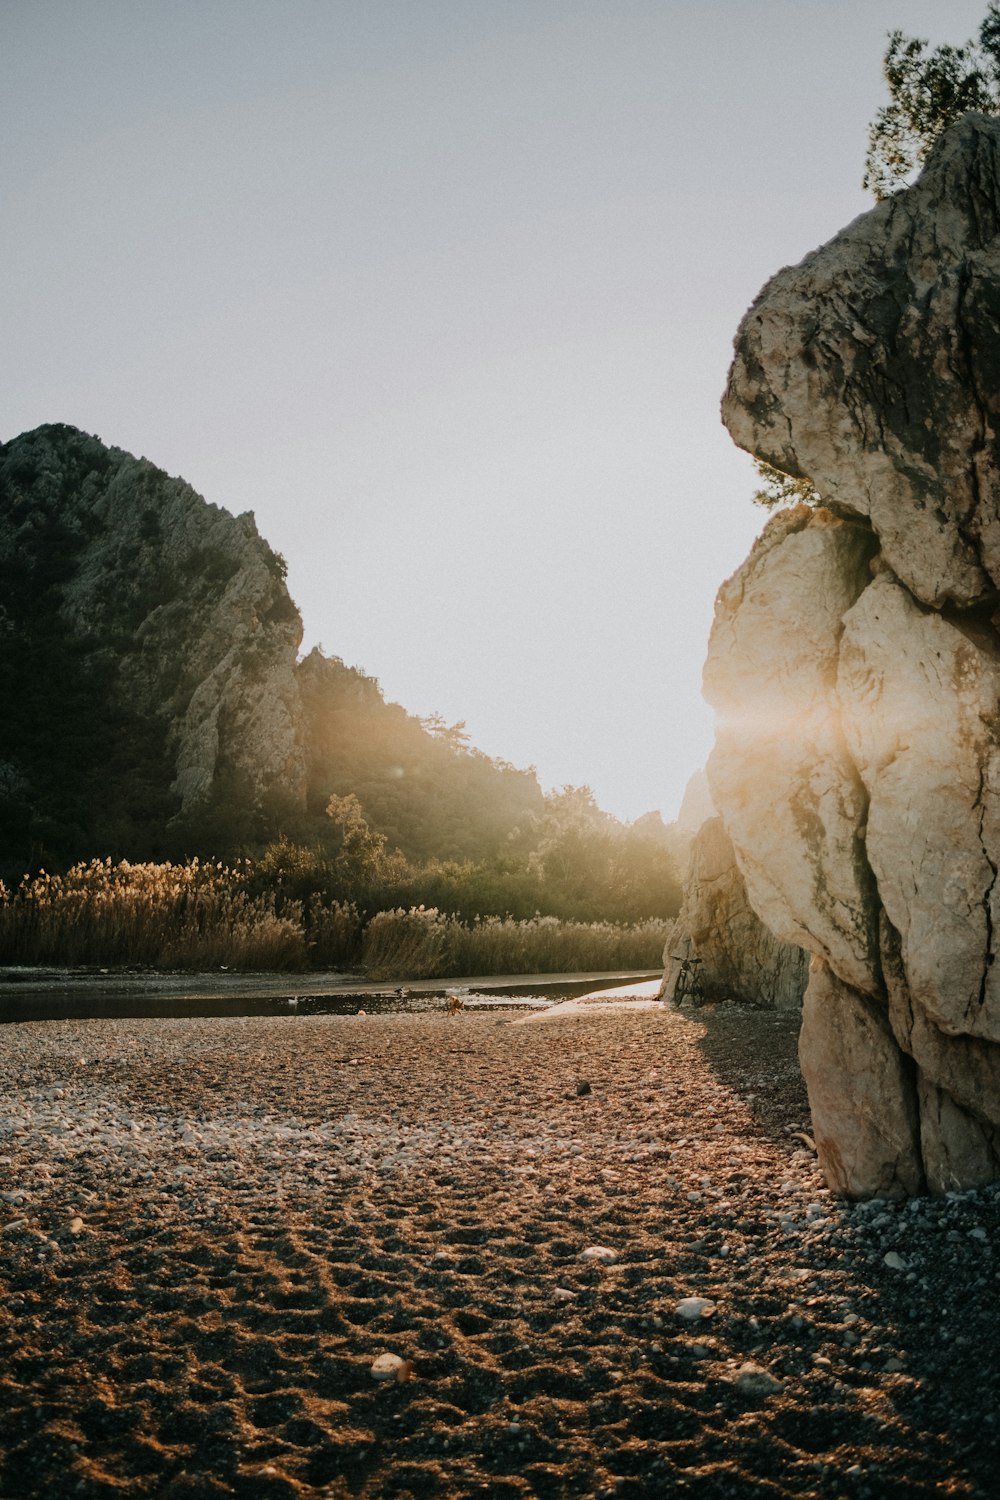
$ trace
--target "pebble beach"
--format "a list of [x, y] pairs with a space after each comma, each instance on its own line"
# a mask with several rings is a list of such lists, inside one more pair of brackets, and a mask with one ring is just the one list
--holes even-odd
[[662, 1496], [995, 1496], [1000, 1465], [1000, 1190], [897, 1203], [843, 1204], [828, 1194], [817, 1171], [796, 1052], [797, 1015], [718, 1008], [691, 1013], [647, 1006], [523, 1025], [495, 1013], [37, 1022], [0, 1027], [0, 1496], [6, 1497], [199, 1497]]

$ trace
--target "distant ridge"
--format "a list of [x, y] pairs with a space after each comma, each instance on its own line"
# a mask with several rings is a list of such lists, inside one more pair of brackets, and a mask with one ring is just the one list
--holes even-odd
[[0, 727], [0, 856], [7, 867], [103, 852], [133, 858], [202, 851], [224, 852], [264, 844], [280, 832], [305, 838], [321, 824], [330, 795], [357, 792], [368, 820], [408, 855], [474, 858], [497, 846], [522, 819], [541, 810], [543, 799], [536, 777], [470, 750], [460, 732], [423, 723], [383, 698], [376, 680], [316, 651], [297, 663], [303, 625], [285, 584], [285, 563], [258, 534], [252, 513], [233, 516], [152, 464], [66, 425], [45, 425], [0, 446], [0, 690], [6, 708]]

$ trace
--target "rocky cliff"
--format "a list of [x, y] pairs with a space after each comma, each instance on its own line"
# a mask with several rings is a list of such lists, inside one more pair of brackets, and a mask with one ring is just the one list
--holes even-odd
[[820, 1158], [830, 1184], [852, 1196], [889, 1195], [972, 1186], [1000, 1177], [1000, 894], [1000, 446], [1000, 121], [970, 114], [941, 138], [918, 182], [855, 221], [840, 236], [767, 284], [739, 329], [723, 415], [738, 443], [791, 475], [810, 478], [826, 505], [778, 514], [718, 599], [704, 688], [719, 717], [709, 781], [755, 911], [777, 937], [813, 954], [800, 1045]]
[[808, 955], [797, 945], [780, 942], [752, 910], [730, 840], [721, 819], [713, 816], [704, 822], [691, 843], [682, 907], [668, 937], [664, 954], [665, 972], [661, 995], [674, 1001], [681, 960], [697, 959], [700, 988], [706, 1000], [728, 1000], [765, 1009], [796, 1009], [801, 1005], [808, 974]]
[[[295, 807], [305, 800], [305, 768], [294, 674], [302, 623], [285, 587], [283, 563], [258, 535], [251, 513], [233, 517], [150, 464], [66, 426], [45, 426], [0, 448], [0, 625], [3, 635], [0, 663], [6, 718], [0, 755], [6, 787], [24, 787], [23, 805], [44, 842], [47, 828], [71, 818], [83, 827], [96, 806], [107, 817], [126, 780], [134, 790], [137, 746], [145, 746], [145, 779], [161, 822], [202, 812], [223, 783], [251, 810], [273, 802]], [[124, 808], [122, 818], [142, 819], [138, 808]]]
[[325, 811], [332, 795], [357, 794], [370, 825], [413, 859], [478, 860], [505, 851], [512, 830], [533, 826], [546, 807], [536, 776], [474, 752], [456, 730], [433, 728], [384, 698], [376, 680], [316, 650], [300, 663], [301, 619], [285, 585], [283, 561], [258, 534], [251, 514], [232, 516], [149, 463], [67, 426], [45, 426], [0, 446], [0, 875], [16, 879], [25, 867], [98, 854], [137, 857], [259, 849], [281, 832], [312, 846], [333, 835]]

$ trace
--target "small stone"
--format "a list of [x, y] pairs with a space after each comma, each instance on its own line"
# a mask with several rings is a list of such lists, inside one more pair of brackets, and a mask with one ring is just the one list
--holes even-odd
[[567, 1303], [576, 1300], [578, 1294], [569, 1289], [561, 1287], [556, 1287], [553, 1292], [553, 1300], [563, 1303]]
[[453, 1263], [452, 1258], [446, 1251], [440, 1250], [435, 1253], [432, 1257], [430, 1263], [432, 1267], [441, 1268], [450, 1267]]
[[78, 1216], [74, 1216], [69, 1222], [68, 1229], [70, 1234], [76, 1236], [82, 1233], [84, 1228], [84, 1222], [82, 1218]]
[[409, 1363], [397, 1355], [388, 1352], [384, 1352], [377, 1356], [372, 1365], [370, 1371], [372, 1378], [378, 1381], [397, 1380], [405, 1379], [407, 1377], [402, 1373]]
[[586, 1096], [592, 1093], [590, 1082], [584, 1079], [577, 1082], [576, 1091], [576, 1096]]
[[686, 1321], [696, 1321], [710, 1318], [716, 1310], [716, 1304], [709, 1299], [693, 1296], [681, 1299], [676, 1305], [675, 1310], [678, 1317]]
[[587, 1263], [611, 1264], [617, 1261], [618, 1253], [614, 1250], [605, 1246], [596, 1245], [585, 1248], [579, 1255], [580, 1260]]
[[891, 1269], [898, 1270], [906, 1270], [906, 1261], [895, 1251], [889, 1251], [884, 1255], [883, 1260], [884, 1264]]
[[904, 1362], [897, 1357], [893, 1356], [886, 1360], [883, 1368], [887, 1372], [898, 1372], [904, 1369]]
[[766, 1396], [774, 1394], [783, 1389], [782, 1382], [763, 1367], [749, 1360], [740, 1366], [736, 1378], [736, 1387], [743, 1394], [753, 1396]]

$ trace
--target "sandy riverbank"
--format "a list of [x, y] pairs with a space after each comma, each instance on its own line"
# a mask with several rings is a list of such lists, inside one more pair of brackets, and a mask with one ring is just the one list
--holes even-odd
[[[800, 1132], [809, 1123], [794, 1057], [796, 1018], [721, 1011], [694, 1016], [638, 1008], [533, 1027], [489, 1015], [52, 1022], [4, 1027], [0, 1041], [0, 1487], [3, 1497], [574, 1496], [829, 1496], [992, 1495], [999, 1453], [996, 1262], [1000, 1197], [994, 1190], [916, 1206], [837, 1206], [824, 1191]], [[410, 1379], [376, 1382], [371, 1364], [383, 1351], [399, 1356]], [[677, 1313], [689, 1296], [708, 1303], [694, 1323]], [[609, 1264], [579, 1259], [593, 1245], [613, 1251]]]

